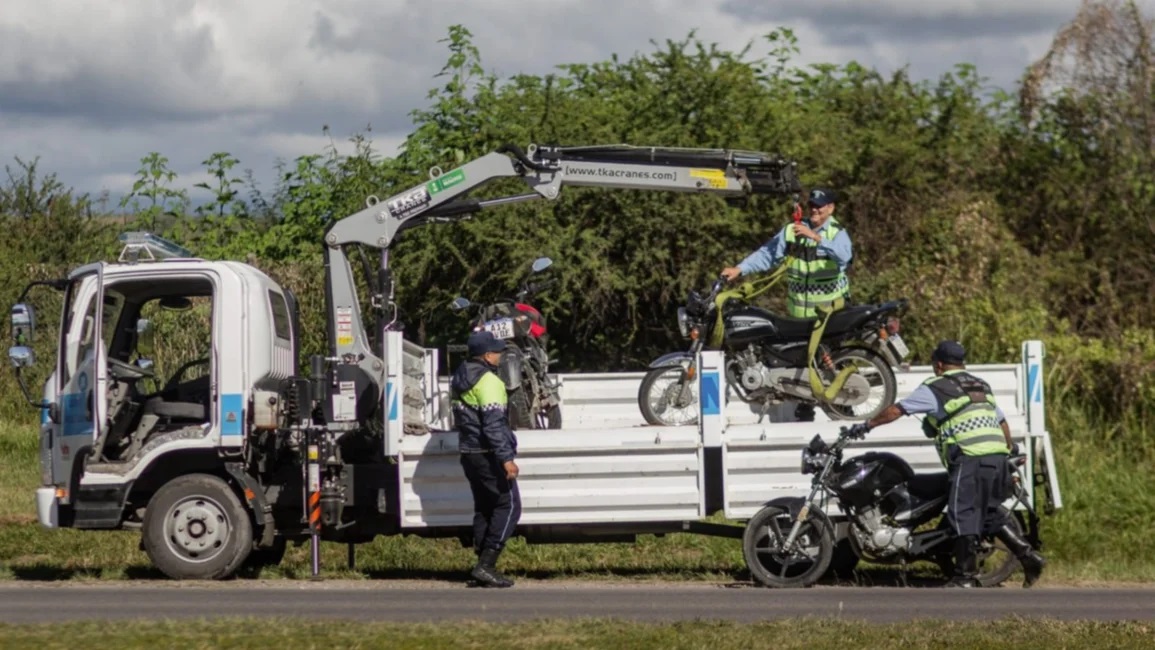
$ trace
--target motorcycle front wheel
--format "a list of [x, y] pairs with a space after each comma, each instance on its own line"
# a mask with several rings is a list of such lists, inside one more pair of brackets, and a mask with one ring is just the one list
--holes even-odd
[[865, 402], [852, 406], [844, 406], [824, 403], [821, 408], [831, 420], [866, 420], [874, 417], [895, 402], [897, 394], [897, 381], [892, 369], [884, 358], [873, 351], [857, 348], [837, 350], [831, 355], [835, 373], [846, 367], [855, 367], [859, 375], [866, 379], [870, 386], [870, 392]]
[[743, 537], [743, 553], [746, 564], [756, 582], [766, 587], [787, 588], [809, 587], [819, 581], [828, 570], [833, 556], [833, 528], [825, 516], [813, 514], [802, 524], [793, 549], [788, 550], [783, 547], [794, 523], [789, 508], [777, 505], [768, 505], [754, 515], [747, 524]]
[[698, 418], [698, 391], [697, 382], [686, 377], [686, 370], [681, 366], [669, 366], [650, 370], [644, 377], [639, 388], [638, 401], [643, 416], [649, 425], [668, 426], [680, 426], [697, 424]]

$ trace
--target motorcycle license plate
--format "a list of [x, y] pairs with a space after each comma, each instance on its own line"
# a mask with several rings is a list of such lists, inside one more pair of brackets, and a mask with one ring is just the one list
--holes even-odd
[[898, 356], [899, 360], [905, 359], [909, 353], [908, 347], [898, 334], [889, 336], [888, 341], [896, 355]]
[[513, 320], [509, 318], [504, 318], [486, 322], [484, 326], [486, 330], [492, 333], [495, 337], [503, 339], [510, 339], [514, 337], [514, 331]]

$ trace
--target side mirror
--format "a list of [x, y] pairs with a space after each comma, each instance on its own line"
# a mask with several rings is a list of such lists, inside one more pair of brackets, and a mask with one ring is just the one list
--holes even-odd
[[471, 306], [472, 302], [467, 299], [468, 298], [460, 297], [455, 298], [450, 305], [450, 308], [455, 311], [461, 311], [466, 309]]
[[10, 314], [11, 330], [13, 345], [17, 347], [31, 346], [34, 340], [35, 320], [35, 312], [31, 304], [18, 303], [12, 306]]
[[138, 355], [144, 357], [149, 357], [153, 355], [154, 351], [154, 336], [155, 330], [150, 320], [141, 318], [137, 320], [136, 329], [136, 350]]
[[14, 346], [9, 348], [8, 354], [13, 367], [18, 368], [30, 367], [35, 364], [35, 355], [33, 349], [27, 346]]
[[532, 264], [532, 272], [537, 273], [543, 271], [552, 265], [552, 259], [548, 257], [542, 257], [535, 260]]

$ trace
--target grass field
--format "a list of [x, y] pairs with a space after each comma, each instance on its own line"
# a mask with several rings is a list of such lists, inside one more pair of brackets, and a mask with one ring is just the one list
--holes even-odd
[[[582, 649], [591, 647], [671, 650], [731, 647], [820, 650], [848, 648], [847, 639], [854, 639], [853, 647], [908, 648], [1003, 648], [1055, 650], [1079, 648], [1145, 649], [1155, 645], [1155, 630], [1149, 624], [1070, 622], [1011, 619], [990, 623], [960, 623], [929, 621], [898, 625], [874, 625], [845, 620], [805, 620], [759, 624], [739, 624], [705, 621], [670, 624], [647, 624], [605, 620], [547, 621], [510, 625], [478, 623], [447, 624], [307, 623], [297, 620], [218, 620], [198, 622], [142, 622], [120, 626], [115, 638], [117, 648], [180, 648], [188, 650], [215, 648], [350, 649], [521, 648]], [[109, 647], [107, 622], [24, 626], [0, 625], [0, 646], [10, 650], [92, 649]]]
[[[1137, 462], [1127, 463], [1100, 450], [1075, 442], [1060, 444], [1060, 475], [1063, 481], [1064, 508], [1043, 521], [1044, 551], [1051, 563], [1041, 585], [1092, 582], [1155, 582], [1155, 557], [1145, 551], [1155, 535], [1155, 472]], [[138, 548], [139, 533], [43, 529], [36, 521], [33, 491], [38, 481], [37, 442], [34, 426], [0, 426], [0, 578], [23, 580], [65, 580], [163, 578]], [[502, 561], [502, 567], [515, 577], [548, 578], [703, 580], [721, 581], [748, 580], [738, 540], [676, 534], [661, 538], [642, 536], [636, 544], [565, 545], [528, 546], [515, 538]], [[359, 579], [461, 579], [474, 558], [455, 541], [392, 536], [357, 548], [357, 571], [346, 569], [346, 547], [334, 544], [324, 545], [323, 566], [326, 576]], [[283, 565], [261, 571], [260, 578], [297, 578], [308, 575], [308, 546], [290, 547]], [[863, 571], [859, 578], [860, 583], [893, 583], [894, 575], [885, 571]]]

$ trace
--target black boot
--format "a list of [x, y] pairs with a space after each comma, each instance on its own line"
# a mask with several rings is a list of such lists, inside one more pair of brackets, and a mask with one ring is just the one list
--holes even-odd
[[1024, 588], [1030, 588], [1039, 578], [1046, 563], [1042, 555], [1035, 551], [1028, 541], [1023, 539], [1011, 525], [1005, 525], [995, 533], [995, 537], [1004, 544], [1019, 561], [1024, 571]]
[[955, 563], [954, 577], [944, 586], [951, 588], [975, 588], [980, 586], [977, 577], [978, 571], [977, 567], [976, 544], [977, 538], [973, 536], [961, 536], [956, 538], [954, 547]]
[[505, 588], [512, 587], [514, 583], [498, 572], [496, 568], [496, 563], [502, 551], [487, 548], [481, 551], [477, 564], [471, 572], [471, 576], [478, 582], [480, 587], [495, 588]]

